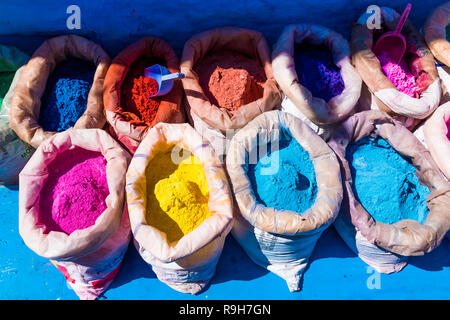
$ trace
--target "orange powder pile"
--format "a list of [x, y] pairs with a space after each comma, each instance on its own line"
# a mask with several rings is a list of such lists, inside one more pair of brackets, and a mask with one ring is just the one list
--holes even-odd
[[210, 102], [222, 108], [225, 108], [231, 111], [235, 111], [240, 107], [256, 100], [263, 96], [263, 85], [267, 79], [266, 78], [264, 69], [261, 65], [258, 60], [250, 58], [244, 55], [234, 51], [225, 50], [223, 51], [210, 53], [197, 63], [194, 69], [198, 74], [200, 85]]

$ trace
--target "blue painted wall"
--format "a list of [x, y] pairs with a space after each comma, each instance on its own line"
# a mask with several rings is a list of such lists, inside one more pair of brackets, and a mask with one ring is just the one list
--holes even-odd
[[[410, 17], [419, 29], [434, 8], [446, 1], [440, 0], [382, 0], [378, 1], [368, 0], [193, 0], [166, 0], [162, 1], [150, 0], [33, 0], [0, 0], [0, 44], [14, 45], [30, 54], [35, 50], [44, 39], [54, 35], [73, 33], [83, 35], [99, 43], [113, 56], [128, 44], [146, 35], [154, 35], [166, 39], [180, 55], [185, 41], [198, 32], [219, 26], [231, 25], [260, 30], [266, 37], [269, 43], [273, 45], [285, 24], [306, 22], [321, 24], [334, 29], [349, 39], [351, 25], [370, 4], [391, 6], [401, 12], [409, 1], [413, 6]], [[66, 19], [70, 16], [66, 12], [68, 5], [78, 5], [81, 10], [81, 30], [67, 30]]]

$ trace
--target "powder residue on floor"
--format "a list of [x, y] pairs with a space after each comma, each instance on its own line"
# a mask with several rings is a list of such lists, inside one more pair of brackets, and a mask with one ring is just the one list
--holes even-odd
[[[296, 140], [289, 133], [285, 131], [277, 147], [277, 144], [270, 143], [266, 145], [267, 151], [265, 155], [259, 155], [256, 164], [251, 161], [248, 165], [247, 173], [257, 202], [267, 207], [272, 207], [279, 210], [290, 210], [300, 214], [304, 212], [312, 206], [315, 200], [317, 193], [317, 188], [316, 177], [314, 167], [309, 155]], [[254, 152], [261, 153], [255, 148]], [[270, 168], [275, 169], [273, 172]]]
[[121, 86], [121, 105], [124, 111], [133, 113], [135, 115], [142, 121], [148, 124], [151, 124], [155, 117], [162, 99], [161, 96], [150, 98], [148, 97], [158, 92], [158, 85], [155, 79], [146, 77], [144, 73], [145, 69], [155, 64], [165, 65], [165, 62], [159, 59], [146, 57], [145, 56], [137, 59], [131, 66]]
[[411, 97], [415, 98], [419, 98], [421, 93], [416, 82], [416, 78], [411, 72], [406, 60], [404, 59], [401, 60], [400, 64], [395, 63], [386, 53], [382, 53], [378, 58], [380, 62], [381, 67], [385, 74], [397, 89]]
[[169, 242], [176, 241], [196, 228], [206, 219], [211, 215], [208, 208], [209, 194], [208, 184], [206, 178], [203, 167], [199, 159], [192, 155], [183, 159], [179, 164], [172, 161], [172, 148], [167, 151], [159, 153], [149, 162], [146, 170], [147, 188], [147, 208], [146, 219], [148, 223], [166, 234]]
[[41, 100], [41, 108], [38, 123], [44, 130], [49, 131], [60, 132], [68, 129], [74, 126], [76, 122], [83, 114], [87, 107], [87, 101], [89, 93], [93, 80], [96, 68], [92, 62], [79, 59], [69, 59], [58, 64], [55, 69], [50, 75], [47, 82], [46, 88]]
[[260, 64], [258, 59], [248, 57], [238, 52], [229, 50], [223, 50], [221, 51], [214, 51], [208, 54], [202, 59], [195, 64], [194, 71], [199, 75], [199, 82], [206, 96], [212, 104], [225, 108], [231, 111], [235, 111], [242, 106], [257, 100], [263, 96], [263, 86], [266, 80], [267, 80], [263, 66]]
[[345, 87], [342, 77], [340, 73], [340, 69], [334, 63], [332, 54], [328, 48], [321, 46], [297, 44], [294, 49], [294, 62], [299, 82], [309, 90], [314, 97], [318, 97], [323, 99], [327, 102], [336, 96], [341, 94]]
[[0, 72], [0, 109], [1, 111], [1, 106], [4, 98], [10, 87], [12, 81], [14, 77], [14, 72]]
[[353, 192], [362, 205], [375, 220], [383, 223], [392, 224], [404, 219], [413, 219], [423, 224], [429, 210], [425, 201], [430, 191], [426, 186], [421, 185], [415, 173], [416, 169], [409, 160], [400, 154], [385, 140], [381, 138], [366, 137], [349, 145], [346, 152], [346, 158], [349, 162], [353, 181]]
[[70, 234], [76, 230], [84, 229], [94, 224], [99, 215], [107, 208], [105, 200], [109, 193], [106, 175], [106, 160], [101, 153], [83, 149], [79, 147], [75, 147], [59, 154], [48, 166], [49, 176], [43, 188], [40, 193], [39, 210], [39, 222], [46, 226], [46, 232], [55, 231], [60, 231]]

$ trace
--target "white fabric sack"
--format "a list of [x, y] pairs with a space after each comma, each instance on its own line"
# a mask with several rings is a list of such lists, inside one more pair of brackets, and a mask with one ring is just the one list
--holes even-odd
[[[276, 274], [285, 280], [290, 291], [297, 291], [301, 289], [300, 284], [304, 272], [317, 241], [323, 232], [334, 220], [338, 213], [343, 194], [339, 165], [336, 156], [323, 140], [309, 127], [303, 122], [290, 114], [279, 111], [269, 111], [258, 116], [236, 134], [232, 139], [226, 161], [228, 172], [237, 204], [236, 212], [232, 234], [237, 241], [251, 259], [257, 264]], [[318, 190], [315, 202], [308, 210], [301, 214], [286, 210], [277, 210], [257, 203], [245, 170], [246, 158], [258, 139], [261, 145], [279, 140], [279, 131], [283, 128], [287, 128], [291, 134], [309, 154], [314, 166]]]
[[[41, 257], [48, 258], [62, 272], [68, 283], [79, 297], [84, 300], [95, 299], [104, 292], [116, 275], [131, 238], [130, 227], [124, 203], [125, 199], [125, 175], [130, 156], [115, 140], [104, 131], [99, 129], [70, 129], [63, 132], [57, 133], [43, 142], [38, 148], [22, 171], [19, 176], [19, 232], [26, 245]], [[101, 152], [107, 161], [106, 170], [109, 193], [105, 200], [107, 207], [103, 213], [97, 218], [94, 224], [84, 229], [76, 230], [69, 235], [64, 232], [52, 231], [44, 234], [44, 226], [38, 223], [40, 193], [48, 177], [48, 165], [58, 154], [75, 146], [80, 147], [87, 150]]]
[[[127, 172], [127, 198], [131, 227], [134, 238], [134, 243], [140, 255], [152, 268], [158, 279], [177, 291], [194, 294], [200, 292], [208, 283], [215, 273], [215, 268], [223, 248], [225, 239], [232, 226], [232, 200], [226, 174], [221, 163], [210, 144], [205, 140], [188, 124], [177, 124], [159, 123], [150, 129], [136, 151]], [[208, 205], [211, 216], [203, 221], [198, 227], [177, 241], [169, 243], [165, 233], [147, 223], [146, 218], [146, 205], [147, 183], [145, 177], [145, 171], [150, 160], [160, 152], [165, 151], [175, 145], [189, 151], [202, 162], [209, 188], [209, 200]]]

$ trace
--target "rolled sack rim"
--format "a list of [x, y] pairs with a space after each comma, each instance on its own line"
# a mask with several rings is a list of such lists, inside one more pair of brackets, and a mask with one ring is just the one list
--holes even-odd
[[[250, 225], [263, 231], [283, 235], [304, 235], [318, 232], [332, 223], [337, 216], [343, 195], [339, 165], [336, 157], [331, 148], [301, 120], [288, 113], [280, 111], [270, 111], [262, 114], [253, 120], [236, 134], [232, 139], [226, 160], [228, 172], [237, 204], [239, 208], [239, 215], [245, 219]], [[307, 210], [301, 214], [287, 210], [278, 210], [258, 204], [254, 196], [250, 181], [244, 168], [249, 151], [254, 144], [255, 137], [260, 133], [262, 129], [267, 131], [258, 137], [263, 138], [265, 143], [276, 140], [276, 130], [287, 128], [290, 134], [309, 154], [315, 170], [318, 189], [314, 204]]]
[[[281, 107], [282, 94], [273, 75], [270, 53], [270, 49], [266, 40], [261, 32], [243, 28], [226, 26], [208, 30], [195, 35], [188, 40], [184, 46], [180, 66], [181, 72], [186, 75], [182, 82], [186, 97], [187, 102], [191, 111], [195, 113], [198, 117], [212, 128], [219, 130], [223, 133], [229, 129], [239, 129], [244, 126], [251, 120], [263, 112]], [[267, 79], [263, 87], [263, 97], [239, 107], [236, 111], [230, 111], [225, 108], [221, 108], [209, 101], [200, 85], [198, 74], [194, 71], [194, 67], [197, 61], [201, 60], [207, 53], [221, 48], [225, 48], [249, 55], [257, 59], [263, 68]], [[238, 46], [236, 39], [240, 39], [244, 37], [247, 41], [247, 47]]]
[[430, 118], [426, 120], [423, 129], [424, 138], [430, 152], [434, 160], [443, 173], [450, 182], [450, 165], [449, 161], [450, 157], [450, 141], [447, 137], [446, 133], [448, 129], [446, 123], [450, 121], [450, 101], [440, 106], [439, 106]]
[[[348, 41], [340, 34], [330, 29], [320, 25], [310, 24], [292, 24], [286, 26], [283, 30], [274, 46], [272, 54], [272, 64], [274, 77], [283, 92], [308, 119], [318, 125], [328, 125], [333, 124], [342, 120], [349, 116], [357, 104], [361, 94], [362, 80], [351, 61], [350, 47]], [[340, 73], [344, 82], [344, 89], [342, 93], [334, 97], [328, 102], [321, 98], [313, 96], [310, 90], [300, 83], [296, 69], [295, 68], [294, 51], [295, 44], [305, 43], [304, 42], [316, 45], [323, 45], [331, 50], [334, 64], [341, 69]]]
[[[151, 124], [148, 124], [143, 121], [131, 120], [121, 105], [121, 87], [129, 71], [132, 64], [141, 57], [158, 58], [164, 60], [167, 65], [167, 69], [172, 73], [179, 72], [180, 68], [179, 59], [173, 48], [164, 40], [158, 37], [152, 36], [146, 36], [129, 45], [120, 52], [113, 60], [105, 78], [103, 89], [103, 96], [105, 107], [105, 114], [107, 121], [118, 136], [124, 135], [133, 141], [136, 146], [140, 143], [148, 130], [150, 128], [159, 122], [165, 122], [167, 117], [181, 111], [182, 90], [182, 85], [176, 81], [171, 91], [162, 98], [156, 115]], [[163, 113], [169, 113], [164, 116]]]
[[[130, 156], [124, 149], [105, 132], [100, 129], [71, 129], [54, 135], [39, 146], [19, 176], [19, 232], [26, 245], [37, 254], [43, 257], [54, 260], [75, 260], [94, 252], [114, 234], [120, 226], [125, 204], [125, 175]], [[69, 236], [64, 232], [54, 231], [44, 234], [44, 226], [37, 222], [38, 209], [40, 192], [45, 184], [48, 177], [48, 165], [61, 151], [69, 150], [73, 145], [88, 150], [101, 152], [107, 162], [106, 168], [107, 182], [110, 193], [105, 200], [108, 208], [96, 219], [96, 223], [84, 229], [75, 230]]]
[[[173, 262], [189, 256], [197, 252], [218, 238], [225, 235], [231, 230], [233, 213], [231, 192], [224, 168], [210, 144], [206, 141], [188, 124], [179, 124], [159, 123], [150, 129], [133, 156], [127, 172], [126, 183], [127, 204], [132, 232], [135, 240], [156, 259], [166, 262]], [[208, 205], [211, 216], [203, 221], [199, 226], [176, 241], [168, 243], [165, 233], [147, 223], [146, 218], [147, 210], [146, 201], [146, 183], [145, 172], [148, 164], [161, 149], [169, 148], [176, 145], [189, 151], [200, 160], [203, 166], [208, 184], [209, 192], [209, 198]]]
[[423, 30], [424, 37], [427, 44], [436, 59], [443, 63], [448, 67], [450, 67], [450, 44], [446, 37], [446, 27], [450, 22], [450, 2], [447, 2], [442, 5], [434, 9], [434, 10], [425, 23]]
[[101, 46], [92, 41], [77, 35], [62, 35], [44, 41], [34, 53], [28, 62], [19, 79], [11, 102], [10, 119], [11, 127], [21, 139], [36, 148], [46, 139], [57, 132], [46, 131], [38, 124], [38, 120], [41, 106], [41, 98], [45, 91], [48, 79], [58, 63], [74, 57], [92, 62], [96, 67], [92, 84], [88, 94], [86, 110], [76, 122], [73, 128], [81, 129], [86, 128], [101, 128], [106, 124], [106, 119], [103, 113], [103, 105], [102, 88], [105, 77], [110, 64], [110, 58]]
[[[334, 134], [328, 143], [338, 157], [342, 170], [342, 176], [345, 192], [348, 197], [351, 222], [370, 243], [396, 254], [406, 256], [422, 255], [433, 250], [442, 240], [450, 226], [450, 213], [448, 209], [450, 202], [450, 184], [444, 179], [430, 153], [414, 135], [398, 121], [390, 117], [387, 113], [377, 110], [371, 110], [358, 113], [348, 118]], [[430, 194], [427, 198], [427, 204], [429, 212], [423, 224], [414, 220], [404, 219], [392, 224], [387, 224], [375, 221], [362, 205], [356, 198], [351, 187], [352, 183], [352, 178], [349, 164], [345, 157], [346, 149], [351, 142], [359, 140], [369, 135], [374, 135], [382, 137], [398, 152], [411, 158], [411, 163], [415, 167], [420, 183], [426, 185], [430, 190]]]
[[[433, 55], [427, 46], [425, 40], [408, 18], [402, 31], [407, 41], [407, 52], [414, 54], [420, 59], [419, 71], [425, 71], [429, 78], [429, 83], [427, 87], [421, 94], [419, 98], [413, 98], [398, 90], [382, 71], [379, 60], [372, 51], [373, 39], [373, 30], [368, 28], [367, 24], [370, 13], [364, 12], [352, 26], [352, 32], [350, 44], [351, 48], [352, 62], [363, 81], [367, 86], [370, 92], [374, 94], [379, 99], [382, 104], [379, 108], [408, 117], [419, 119], [425, 118], [430, 114], [438, 107], [442, 93], [440, 82]], [[394, 9], [382, 6], [380, 9], [380, 24], [385, 28], [391, 31], [395, 29], [400, 16]], [[399, 105], [399, 101], [404, 101], [405, 105]]]

